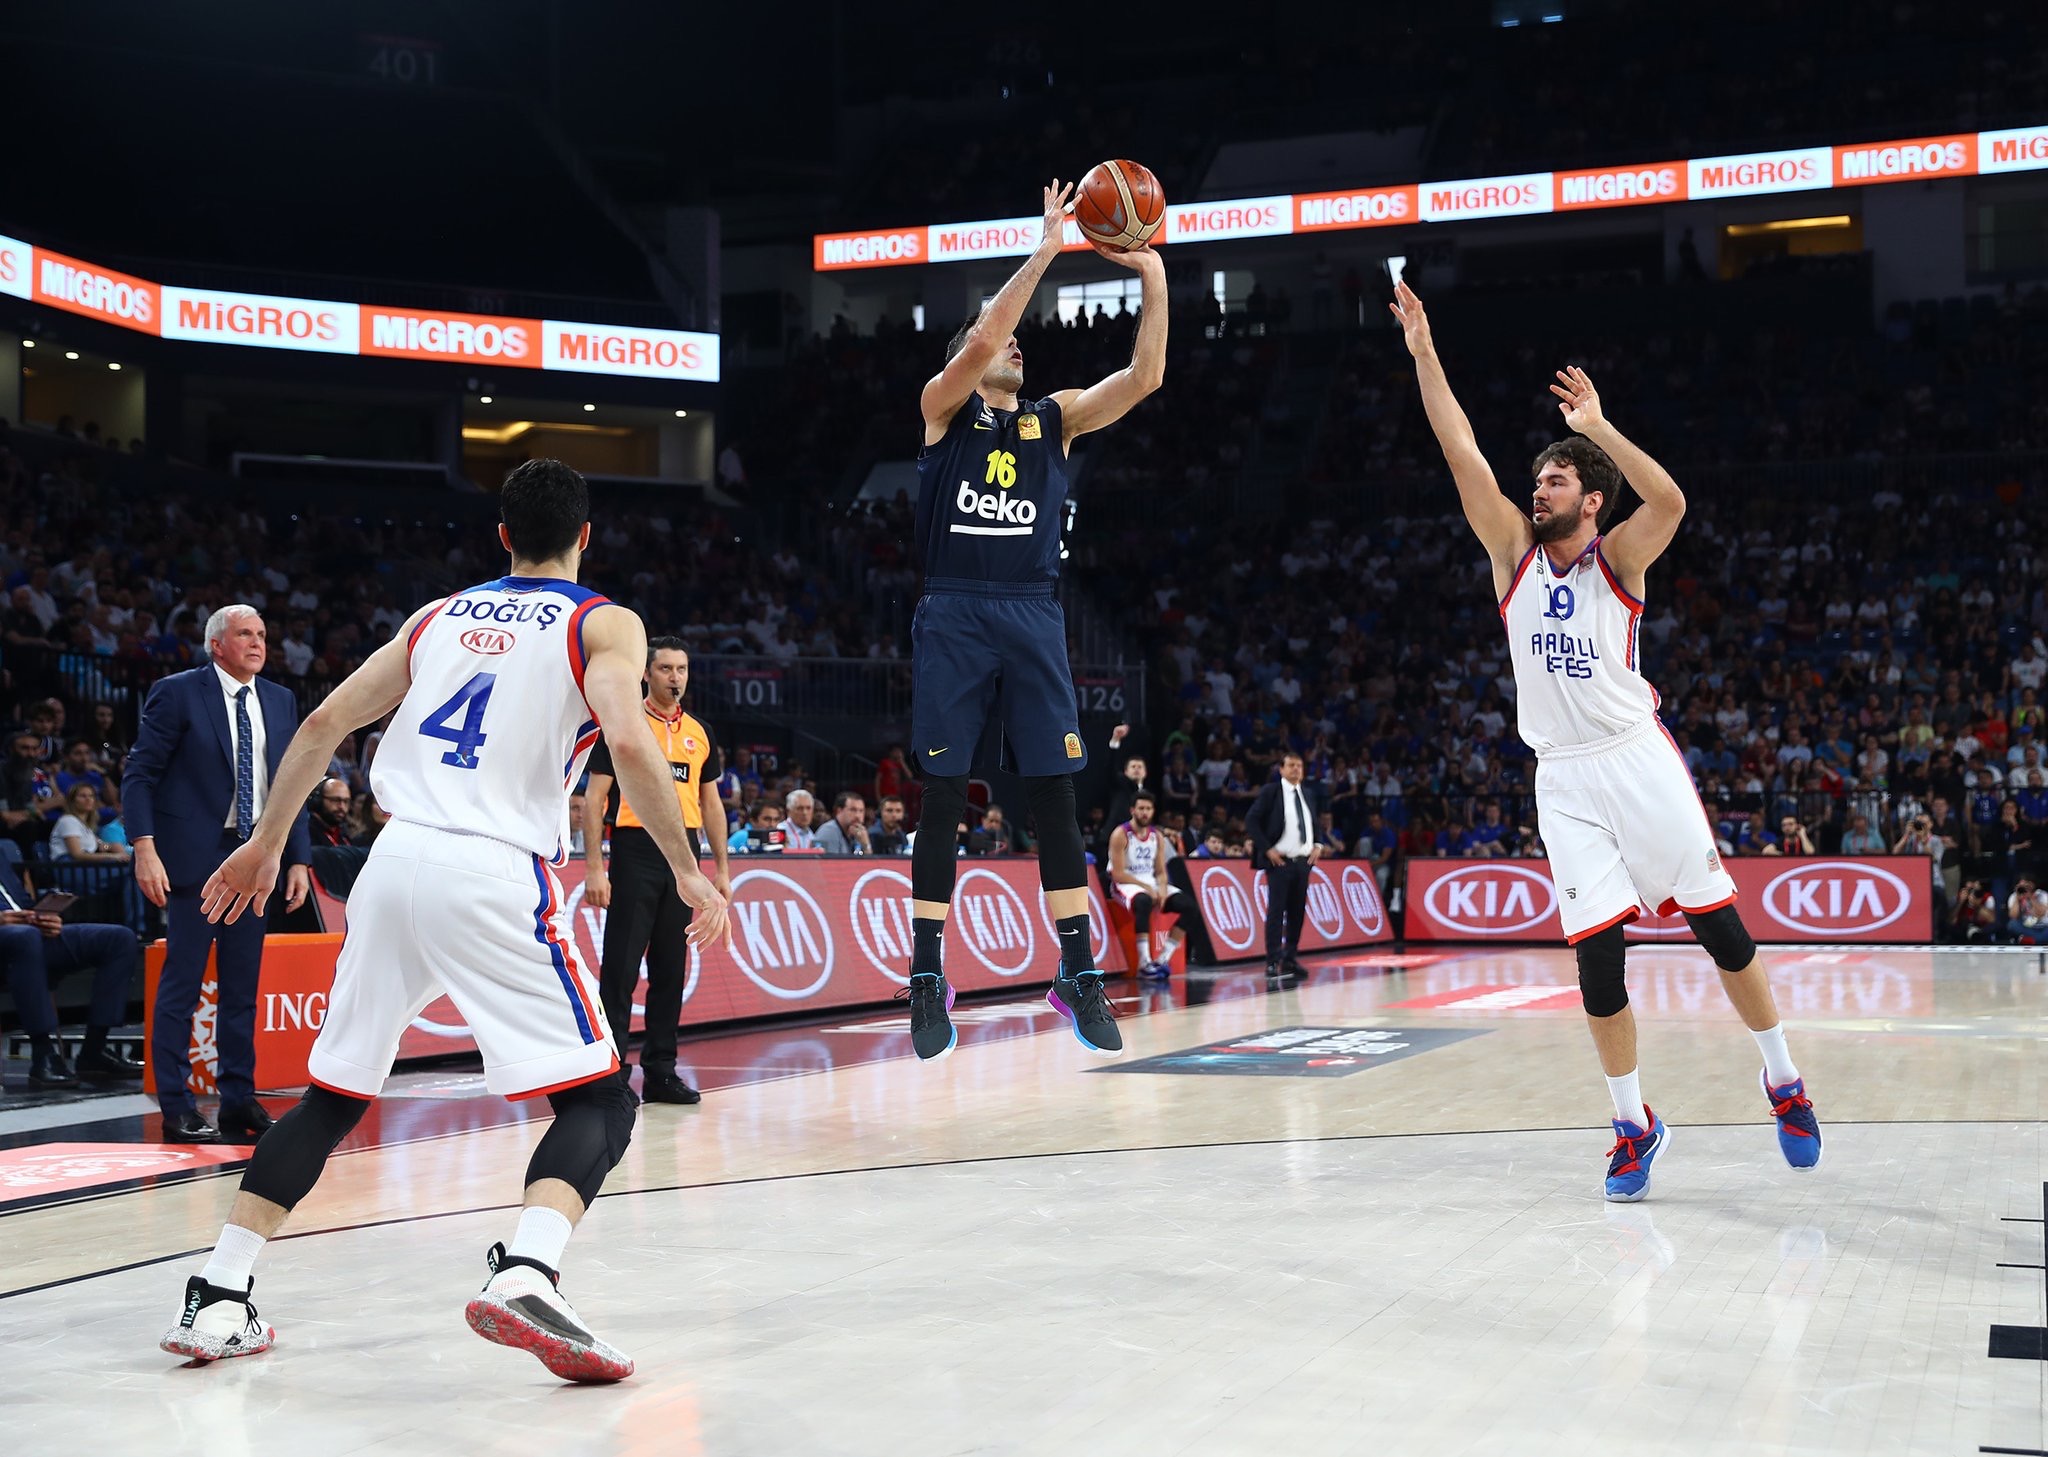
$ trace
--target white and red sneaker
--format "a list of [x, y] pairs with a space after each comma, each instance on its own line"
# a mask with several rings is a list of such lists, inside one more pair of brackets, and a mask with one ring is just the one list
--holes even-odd
[[209, 1284], [200, 1276], [189, 1277], [180, 1321], [160, 1340], [160, 1349], [201, 1363], [260, 1353], [270, 1348], [276, 1339], [275, 1329], [260, 1318], [249, 1297], [253, 1289], [253, 1278], [241, 1293]]
[[471, 1329], [488, 1341], [534, 1354], [552, 1374], [571, 1382], [598, 1383], [619, 1381], [634, 1373], [633, 1360], [592, 1333], [557, 1289], [558, 1273], [534, 1260], [508, 1255], [502, 1243], [493, 1246], [486, 1258], [493, 1275], [481, 1292], [468, 1302], [464, 1315]]

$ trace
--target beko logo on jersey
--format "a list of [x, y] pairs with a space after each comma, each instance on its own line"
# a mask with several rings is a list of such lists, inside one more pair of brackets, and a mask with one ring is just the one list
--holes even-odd
[[1005, 493], [987, 493], [978, 491], [969, 481], [962, 480], [956, 498], [956, 506], [962, 513], [1015, 526], [1018, 535], [1027, 530], [1036, 519], [1037, 511], [1035, 503], [1029, 499]]
[[562, 614], [563, 608], [557, 602], [501, 601], [483, 597], [456, 597], [448, 603], [444, 613], [451, 619], [469, 618], [474, 620], [507, 623], [536, 622], [541, 630], [551, 626]]

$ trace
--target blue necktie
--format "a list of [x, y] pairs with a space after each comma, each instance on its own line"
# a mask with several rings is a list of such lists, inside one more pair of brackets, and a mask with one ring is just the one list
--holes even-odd
[[251, 689], [244, 685], [236, 694], [236, 779], [235, 824], [238, 837], [245, 841], [251, 837], [254, 821], [253, 731], [247, 702]]

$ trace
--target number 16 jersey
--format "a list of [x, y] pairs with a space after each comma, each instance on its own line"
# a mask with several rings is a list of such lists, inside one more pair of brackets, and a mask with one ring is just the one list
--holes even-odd
[[583, 624], [590, 611], [610, 600], [567, 579], [507, 577], [461, 591], [445, 600], [413, 629], [409, 646], [412, 683], [377, 748], [370, 785], [383, 809], [398, 820], [508, 842], [559, 865], [569, 844], [568, 797], [599, 734], [598, 725], [583, 696]]

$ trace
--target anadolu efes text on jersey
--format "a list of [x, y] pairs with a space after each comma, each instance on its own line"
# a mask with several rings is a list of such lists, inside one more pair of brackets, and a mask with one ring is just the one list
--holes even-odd
[[1061, 412], [1054, 400], [1022, 401], [1016, 411], [995, 410], [978, 393], [970, 395], [938, 443], [926, 446], [918, 457], [917, 545], [926, 576], [1012, 583], [1049, 582], [1058, 576], [1061, 525], [1068, 481]]
[[1558, 570], [1541, 545], [1532, 545], [1518, 566], [1499, 610], [1508, 636], [1517, 692], [1516, 719], [1522, 739], [1537, 753], [1591, 744], [1638, 727], [1655, 714], [1660, 698], [1640, 673], [1638, 662], [1639, 627], [1643, 604], [1623, 588], [1596, 539], [1571, 565]]
[[568, 796], [599, 733], [583, 694], [583, 619], [608, 598], [562, 579], [507, 577], [453, 594], [418, 624], [409, 643], [412, 683], [379, 744], [370, 779], [379, 803], [398, 820], [504, 841], [559, 864], [569, 839]]

